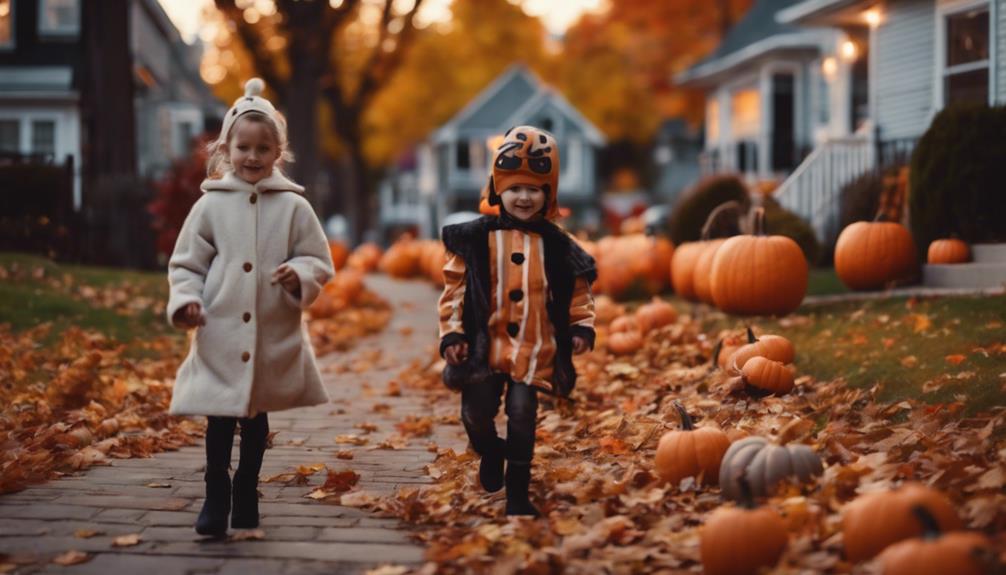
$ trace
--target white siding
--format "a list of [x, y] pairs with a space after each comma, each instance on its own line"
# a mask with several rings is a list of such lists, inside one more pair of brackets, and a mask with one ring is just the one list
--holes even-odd
[[998, 7], [993, 13], [996, 17], [993, 24], [995, 30], [997, 79], [995, 84], [995, 88], [997, 92], [997, 102], [1006, 106], [1006, 0], [999, 0]]
[[887, 5], [884, 21], [876, 32], [876, 88], [876, 113], [882, 139], [917, 137], [929, 126], [932, 114], [935, 56], [935, 9], [933, 0], [894, 0]]

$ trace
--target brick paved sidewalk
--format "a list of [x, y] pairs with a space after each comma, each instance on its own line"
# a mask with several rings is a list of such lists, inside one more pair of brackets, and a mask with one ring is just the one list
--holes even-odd
[[[304, 497], [325, 479], [323, 471], [311, 477], [311, 485], [260, 484], [263, 541], [205, 541], [191, 528], [202, 503], [204, 452], [201, 444], [147, 459], [113, 460], [111, 466], [94, 467], [81, 476], [65, 478], [0, 497], [0, 553], [23, 564], [14, 573], [142, 573], [146, 575], [201, 573], [252, 575], [262, 573], [361, 573], [380, 564], [419, 565], [423, 550], [411, 542], [396, 520], [377, 518], [363, 510], [320, 503]], [[353, 469], [362, 476], [358, 487], [369, 493], [392, 493], [403, 485], [427, 483], [423, 467], [434, 459], [424, 440], [412, 440], [406, 449], [385, 450], [372, 447], [395, 432], [394, 424], [409, 414], [425, 415], [423, 404], [404, 389], [401, 396], [389, 397], [385, 392], [389, 383], [411, 360], [431, 354], [436, 335], [436, 289], [425, 283], [393, 281], [373, 275], [367, 283], [390, 301], [395, 311], [386, 331], [361, 341], [349, 353], [328, 355], [319, 360], [333, 404], [270, 414], [270, 427], [276, 434], [273, 448], [266, 452], [262, 473], [263, 479], [306, 465], [322, 463], [333, 469]], [[67, 568], [49, 562], [53, 557], [71, 549], [92, 554], [91, 561]], [[338, 445], [334, 437], [344, 434], [365, 435], [369, 443], [361, 446]], [[432, 439], [442, 446], [465, 449], [459, 434], [444, 436], [439, 432]], [[112, 547], [115, 536], [140, 533], [142, 542], [132, 547]], [[79, 528], [103, 533], [86, 539], [73, 535]], [[353, 460], [336, 459], [335, 451], [353, 450]], [[378, 429], [367, 435], [357, 424], [374, 423]], [[385, 404], [388, 408], [375, 412], [374, 404]], [[233, 465], [237, 464], [238, 449], [235, 445]], [[346, 366], [355, 363], [357, 368], [346, 371]]]

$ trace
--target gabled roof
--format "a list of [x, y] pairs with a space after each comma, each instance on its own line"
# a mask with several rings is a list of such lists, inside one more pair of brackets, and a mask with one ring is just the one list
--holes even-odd
[[783, 24], [800, 25], [815, 25], [834, 26], [838, 25], [865, 26], [866, 22], [862, 18], [862, 11], [872, 3], [870, 0], [802, 0], [789, 7], [778, 12], [776, 16], [777, 21]]
[[685, 83], [703, 79], [770, 51], [782, 48], [817, 47], [818, 43], [815, 35], [800, 31], [798, 28], [777, 21], [776, 14], [781, 10], [800, 2], [800, 0], [757, 0], [744, 18], [728, 31], [714, 52], [675, 78], [678, 83]]
[[[551, 104], [567, 117], [569, 121], [578, 126], [591, 144], [601, 146], [606, 141], [602, 133], [557, 91], [547, 86], [523, 64], [516, 64], [506, 70], [476, 96], [458, 113], [434, 132], [430, 139], [435, 145], [457, 139], [460, 132], [467, 128], [477, 128], [495, 131], [501, 131], [528, 120], [536, 112]], [[521, 103], [514, 110], [513, 102]]]

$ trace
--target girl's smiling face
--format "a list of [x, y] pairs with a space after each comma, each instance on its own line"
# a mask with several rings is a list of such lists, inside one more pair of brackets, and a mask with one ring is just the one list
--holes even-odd
[[517, 185], [509, 188], [500, 195], [504, 210], [512, 216], [523, 221], [531, 220], [542, 213], [545, 203], [545, 193], [540, 188], [524, 185]]
[[232, 129], [232, 136], [229, 145], [229, 158], [235, 174], [240, 178], [248, 183], [255, 184], [271, 174], [274, 166], [280, 154], [279, 147], [273, 134], [265, 123], [246, 119], [239, 119]]

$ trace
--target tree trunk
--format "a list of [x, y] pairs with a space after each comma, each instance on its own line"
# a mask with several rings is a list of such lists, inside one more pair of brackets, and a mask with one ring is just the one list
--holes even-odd
[[367, 179], [367, 166], [363, 151], [363, 142], [360, 133], [360, 112], [356, 110], [347, 110], [341, 118], [333, 118], [333, 128], [339, 134], [341, 142], [346, 150], [346, 156], [343, 163], [344, 173], [337, 186], [333, 186], [331, 193], [342, 195], [341, 205], [345, 208], [344, 214], [349, 222], [351, 239], [354, 244], [362, 241], [364, 233], [370, 228], [372, 215], [371, 196]]
[[288, 16], [289, 44], [288, 51], [291, 68], [290, 79], [286, 86], [285, 102], [290, 143], [295, 159], [289, 170], [294, 179], [308, 188], [308, 194], [313, 198], [318, 198], [322, 191], [315, 189], [318, 181], [320, 141], [317, 124], [318, 100], [320, 92], [320, 80], [327, 57], [327, 48], [331, 38], [321, 38], [324, 34], [317, 25], [317, 15], [308, 2], [308, 8], [292, 9]]

